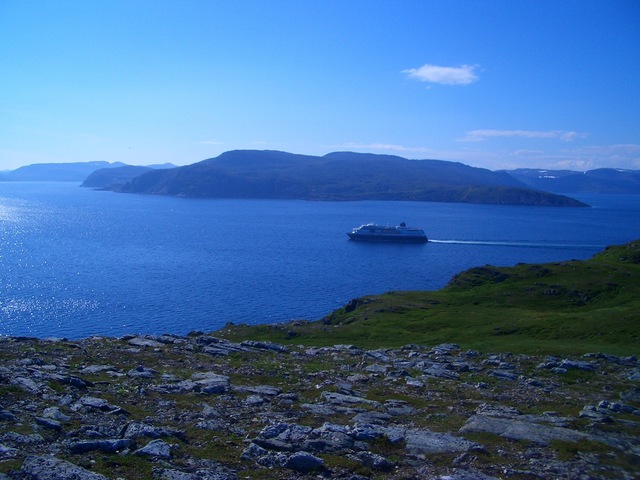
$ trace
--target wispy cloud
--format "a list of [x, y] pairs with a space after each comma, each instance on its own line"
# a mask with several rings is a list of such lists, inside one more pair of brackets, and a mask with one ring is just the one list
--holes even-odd
[[578, 159], [590, 168], [615, 168], [640, 169], [640, 145], [636, 144], [615, 144], [611, 145], [593, 145], [571, 150], [564, 150], [561, 152], [572, 158]]
[[470, 84], [478, 80], [478, 76], [473, 72], [478, 68], [477, 66], [463, 65], [456, 67], [449, 67], [426, 64], [418, 68], [403, 70], [402, 73], [404, 73], [410, 78], [424, 82], [448, 85], [465, 85]]
[[612, 145], [593, 145], [574, 148], [553, 149], [548, 151], [530, 150], [519, 150], [498, 154], [492, 164], [493, 168], [503, 168], [507, 169], [522, 168], [567, 169], [571, 170], [584, 171], [597, 168], [640, 169], [640, 144], [614, 144]]
[[467, 132], [463, 138], [458, 141], [471, 142], [476, 142], [485, 141], [491, 138], [503, 138], [508, 137], [548, 139], [559, 139], [565, 141], [571, 141], [580, 138], [585, 138], [588, 134], [571, 131], [556, 130], [548, 131], [513, 130], [512, 130], [475, 130]]
[[435, 159], [461, 162], [473, 166], [488, 168], [493, 170], [523, 168], [568, 169], [582, 171], [597, 168], [618, 168], [640, 170], [640, 144], [625, 144], [578, 146], [573, 148], [525, 149], [510, 150], [506, 149], [487, 149], [481, 144], [475, 144], [456, 149], [437, 149], [420, 146], [408, 146], [378, 142], [366, 143], [349, 142], [341, 145], [326, 145], [322, 148], [341, 149], [374, 153], [395, 154], [408, 158], [421, 159]]
[[429, 151], [429, 149], [422, 147], [411, 147], [394, 144], [376, 143], [365, 144], [355, 143], [350, 142], [339, 146], [333, 146], [335, 147], [359, 150], [389, 151], [400, 152], [408, 152], [425, 153]]

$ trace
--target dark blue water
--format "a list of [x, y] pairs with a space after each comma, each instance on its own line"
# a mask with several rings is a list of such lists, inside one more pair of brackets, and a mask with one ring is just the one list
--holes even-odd
[[[255, 200], [200, 200], [97, 192], [66, 183], [0, 183], [0, 335], [59, 336], [78, 338], [93, 335], [117, 336], [128, 333], [187, 333], [193, 330], [211, 331], [229, 322], [261, 323], [320, 318], [355, 297], [394, 290], [441, 289], [454, 274], [473, 266], [488, 264], [500, 265], [588, 258], [606, 246], [640, 238], [640, 196], [579, 196], [594, 207], [589, 209], [495, 206], [408, 202], [348, 202], [344, 203]], [[401, 222], [424, 228], [432, 242], [422, 245], [364, 244], [348, 241], [346, 231], [367, 222], [395, 224]]]

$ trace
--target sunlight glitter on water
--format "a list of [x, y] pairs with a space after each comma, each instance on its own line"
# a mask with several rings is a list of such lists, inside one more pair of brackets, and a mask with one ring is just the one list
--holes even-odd
[[[356, 297], [393, 290], [426, 290], [440, 288], [456, 273], [479, 264], [512, 265], [521, 262], [542, 262], [588, 258], [603, 246], [640, 237], [638, 197], [592, 197], [588, 203], [603, 206], [586, 210], [406, 202], [324, 202], [181, 199], [151, 196], [132, 196], [82, 189], [73, 184], [0, 184], [0, 335], [79, 338], [98, 334], [116, 336], [131, 333], [187, 333], [193, 330], [212, 331], [229, 321], [257, 324], [299, 319], [318, 319]], [[399, 218], [424, 227], [433, 241], [419, 248], [403, 245], [378, 245], [349, 242], [345, 232], [364, 219], [386, 223]]]

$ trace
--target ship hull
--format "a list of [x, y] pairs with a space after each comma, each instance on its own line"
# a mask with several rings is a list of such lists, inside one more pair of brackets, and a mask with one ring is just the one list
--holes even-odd
[[348, 235], [351, 240], [365, 242], [377, 242], [400, 243], [426, 243], [428, 240], [426, 236], [411, 236], [383, 234], [366, 234], [348, 233]]

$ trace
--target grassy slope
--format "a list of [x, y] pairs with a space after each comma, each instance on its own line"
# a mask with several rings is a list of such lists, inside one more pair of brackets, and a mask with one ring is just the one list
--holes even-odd
[[454, 277], [446, 288], [438, 291], [396, 292], [361, 298], [318, 322], [295, 322], [278, 325], [248, 326], [244, 325], [228, 326], [218, 332], [219, 336], [235, 340], [249, 338], [275, 341], [283, 344], [330, 345], [346, 343], [368, 348], [394, 347], [410, 344], [432, 345], [445, 342], [459, 343], [462, 347], [488, 352], [508, 351], [522, 353], [574, 354], [596, 352], [624, 355], [640, 355], [640, 240], [622, 246], [610, 247], [587, 261], [570, 261], [536, 265], [522, 264], [512, 267], [498, 268], [489, 266], [470, 269]]

